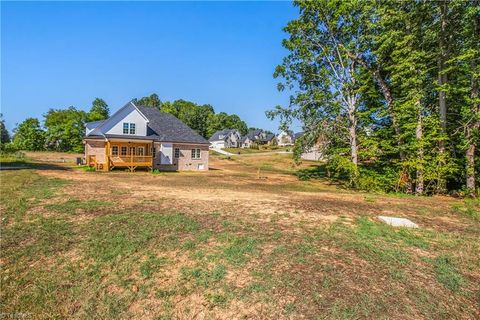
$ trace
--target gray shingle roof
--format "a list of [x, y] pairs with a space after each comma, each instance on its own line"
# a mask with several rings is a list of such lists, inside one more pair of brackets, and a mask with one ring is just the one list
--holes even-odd
[[[224, 130], [219, 130], [214, 133], [209, 139], [209, 141], [225, 141], [229, 134], [234, 131], [238, 131], [235, 129], [222, 129]], [[220, 136], [223, 136], [223, 138], [220, 138]]]
[[170, 142], [183, 142], [188, 143], [209, 144], [208, 141], [173, 115], [167, 113], [161, 112], [156, 108], [144, 106], [136, 106], [148, 120], [147, 137], [157, 141]]
[[258, 136], [264, 131], [260, 129], [255, 129], [257, 130], [252, 130], [247, 133], [247, 137], [252, 140], [258, 140], [254, 137], [257, 136]]

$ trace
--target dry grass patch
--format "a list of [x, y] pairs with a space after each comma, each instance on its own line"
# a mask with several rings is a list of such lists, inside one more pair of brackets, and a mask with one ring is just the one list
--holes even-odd
[[[480, 271], [480, 223], [477, 218], [478, 203], [443, 198], [413, 198], [350, 192], [316, 181], [299, 181], [291, 172], [289, 160], [280, 154], [263, 159], [263, 155], [245, 157], [246, 163], [213, 157], [212, 166], [219, 169], [204, 173], [177, 173], [157, 176], [147, 172], [129, 173], [96, 173], [47, 169], [0, 172], [2, 197], [1, 206], [1, 313], [26, 312], [37, 318], [131, 318], [142, 319], [325, 318], [332, 319], [387, 318], [409, 319], [428, 318], [478, 318]], [[421, 225], [418, 230], [395, 229], [376, 221], [379, 214], [406, 216]], [[275, 168], [266, 170], [267, 179], [256, 179], [254, 161], [266, 161]]]

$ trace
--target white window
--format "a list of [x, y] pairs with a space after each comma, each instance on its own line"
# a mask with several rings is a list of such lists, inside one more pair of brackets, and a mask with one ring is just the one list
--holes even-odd
[[112, 146], [112, 148], [111, 152], [112, 156], [118, 156], [118, 146]]
[[121, 154], [122, 156], [126, 156], [127, 154], [127, 148], [126, 146], [122, 146], [121, 149]]
[[140, 156], [144, 156], [144, 147], [138, 147], [137, 150], [137, 155]]
[[174, 156], [176, 159], [180, 158], [180, 150], [179, 148], [175, 148], [174, 151]]
[[134, 147], [130, 147], [130, 155], [135, 155], [135, 152], [136, 148]]
[[135, 123], [128, 123], [124, 122], [123, 125], [123, 134], [135, 134], [136, 132], [136, 127]]
[[194, 159], [199, 159], [201, 158], [201, 154], [200, 149], [192, 149], [191, 152], [191, 158]]
[[154, 158], [156, 154], [156, 149], [157, 148], [153, 147], [151, 149], [151, 154]]

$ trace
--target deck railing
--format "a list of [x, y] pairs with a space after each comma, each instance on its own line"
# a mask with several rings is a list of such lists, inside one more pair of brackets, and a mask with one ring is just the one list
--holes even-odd
[[152, 156], [143, 156], [131, 155], [127, 155], [125, 156], [109, 156], [110, 160], [113, 164], [117, 166], [123, 164], [151, 164], [152, 160]]

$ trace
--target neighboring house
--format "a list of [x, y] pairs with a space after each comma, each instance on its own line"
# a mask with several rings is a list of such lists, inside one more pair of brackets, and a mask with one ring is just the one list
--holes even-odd
[[291, 131], [281, 131], [276, 137], [276, 141], [278, 146], [289, 146], [293, 145], [295, 140], [294, 135]]
[[238, 130], [234, 129], [223, 129], [225, 130], [220, 130], [216, 132], [211, 136], [209, 140], [211, 148], [217, 149], [230, 148], [237, 148], [241, 146], [241, 136]]
[[261, 129], [256, 129], [248, 132], [246, 136], [251, 142], [251, 144], [255, 144], [262, 145], [268, 144], [268, 145], [273, 143], [275, 139], [275, 135], [271, 133], [266, 132]]
[[255, 143], [247, 136], [243, 136], [240, 141], [242, 149], [243, 148], [249, 148]]
[[[323, 156], [321, 150], [321, 139], [319, 139], [316, 144], [312, 147], [304, 151], [301, 155], [301, 159], [306, 160], [318, 161], [323, 159]], [[303, 132], [299, 132], [294, 134], [294, 139], [296, 140], [300, 138], [304, 133]]]
[[320, 150], [320, 146], [317, 144], [316, 145], [309, 149], [305, 151], [301, 154], [301, 159], [306, 160], [310, 160], [317, 161], [322, 160], [322, 154]]
[[136, 106], [133, 102], [129, 102], [106, 120], [86, 123], [86, 134], [84, 138], [86, 162], [90, 166], [94, 166], [98, 169], [108, 171], [116, 167], [128, 168], [132, 171], [139, 167], [169, 171], [182, 170], [208, 170], [209, 154], [209, 142], [177, 118], [170, 114], [161, 112], [157, 109], [152, 107]]

